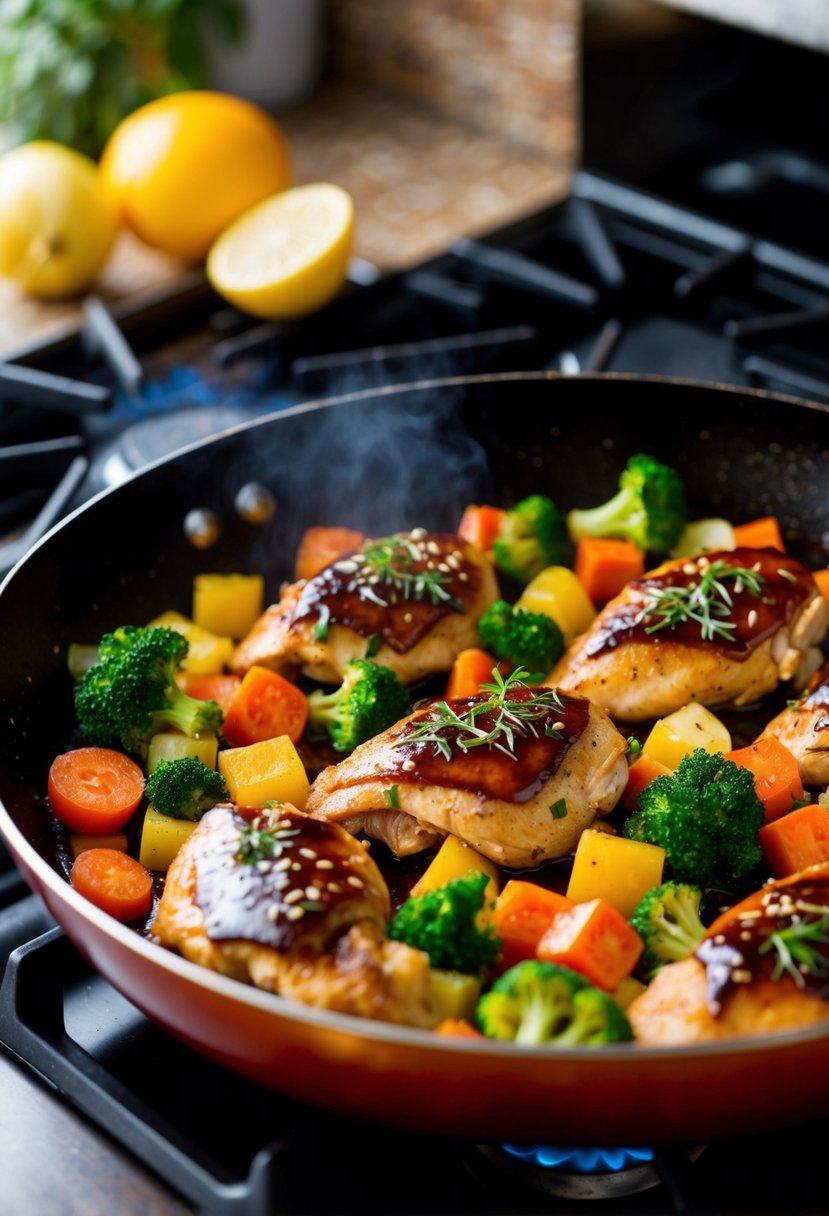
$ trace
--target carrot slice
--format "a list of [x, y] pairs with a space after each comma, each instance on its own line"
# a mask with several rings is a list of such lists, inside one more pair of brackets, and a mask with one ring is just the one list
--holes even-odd
[[473, 696], [479, 692], [482, 684], [492, 682], [494, 668], [498, 665], [497, 660], [484, 650], [473, 648], [469, 648], [460, 652], [456, 657], [449, 675], [446, 691], [446, 698], [451, 700]]
[[767, 516], [734, 527], [735, 548], [773, 548], [785, 553], [785, 548], [778, 520], [772, 516]]
[[645, 554], [628, 540], [584, 537], [578, 541], [575, 564], [575, 573], [593, 603], [603, 603], [617, 596], [630, 581], [643, 575], [645, 567]]
[[474, 545], [485, 552], [491, 551], [500, 531], [506, 511], [492, 506], [469, 504], [463, 514], [458, 529], [458, 535], [469, 543]]
[[87, 747], [63, 753], [54, 759], [49, 772], [47, 786], [49, 802], [57, 818], [73, 832], [90, 835], [117, 833], [136, 811], [142, 800], [144, 789], [144, 775], [139, 765], [122, 753], [107, 748]]
[[823, 569], [821, 570], [813, 571], [813, 577], [820, 591], [824, 598], [829, 599], [829, 569]]
[[804, 789], [797, 761], [792, 752], [775, 737], [769, 736], [759, 740], [747, 747], [726, 753], [724, 759], [731, 760], [740, 767], [749, 769], [754, 776], [757, 795], [764, 806], [767, 823], [787, 813], [791, 808], [794, 801], [804, 799]]
[[559, 914], [541, 938], [537, 950], [537, 957], [569, 967], [583, 975], [592, 983], [608, 991], [613, 991], [634, 968], [643, 950], [641, 938], [618, 911], [601, 898], [576, 905], [570, 911]]
[[477, 1029], [468, 1022], [462, 1019], [448, 1018], [441, 1021], [435, 1029], [435, 1033], [444, 1036], [449, 1036], [471, 1038], [481, 1038], [483, 1037]]
[[638, 799], [642, 791], [649, 786], [657, 776], [670, 775], [672, 770], [644, 752], [629, 768], [627, 784], [621, 802], [624, 809], [630, 812], [636, 812], [638, 808]]
[[344, 527], [321, 526], [309, 528], [303, 535], [295, 559], [295, 579], [310, 579], [342, 556], [359, 548], [365, 538], [363, 533]]
[[812, 804], [793, 811], [763, 826], [757, 834], [766, 862], [774, 877], [786, 877], [810, 866], [829, 860], [829, 814], [820, 804]]
[[150, 911], [152, 894], [152, 880], [149, 872], [134, 859], [119, 850], [105, 848], [97, 848], [83, 851], [73, 864], [70, 876], [71, 885], [82, 895], [98, 907], [120, 921], [130, 921], [146, 915]]
[[556, 916], [573, 908], [575, 904], [564, 895], [527, 881], [513, 879], [508, 881], [495, 902], [491, 920], [496, 934], [503, 943], [498, 970], [505, 971], [520, 961], [535, 958], [538, 944]]
[[176, 675], [176, 683], [185, 693], [197, 699], [214, 701], [226, 712], [241, 683], [241, 676], [232, 674], [199, 675], [180, 670]]
[[295, 685], [277, 673], [260, 666], [253, 666], [246, 673], [228, 707], [222, 726], [222, 733], [233, 748], [261, 742], [286, 734], [293, 744], [298, 742], [305, 728], [308, 712], [308, 703], [305, 694]]

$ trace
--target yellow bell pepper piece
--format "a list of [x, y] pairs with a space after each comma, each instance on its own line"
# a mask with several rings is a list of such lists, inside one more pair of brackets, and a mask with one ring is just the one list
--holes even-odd
[[495, 863], [477, 852], [454, 835], [447, 835], [431, 863], [411, 889], [411, 896], [417, 896], [441, 887], [471, 871], [479, 871], [488, 875], [489, 881], [484, 893], [485, 899], [481, 912], [483, 921], [490, 918], [490, 906], [498, 896], [500, 881], [500, 873]]
[[661, 883], [665, 856], [665, 852], [661, 847], [593, 830], [587, 830], [582, 833], [576, 851], [566, 896], [577, 903], [584, 903], [601, 898], [625, 917], [629, 918], [646, 892]]
[[263, 611], [264, 605], [264, 579], [262, 575], [224, 574], [202, 574], [195, 577], [193, 587], [193, 619], [199, 626], [214, 633], [239, 639], [247, 634]]
[[117, 833], [108, 835], [93, 835], [73, 834], [69, 836], [69, 846], [74, 860], [83, 852], [91, 849], [100, 848], [114, 849], [126, 853], [128, 846], [128, 841], [125, 833]]
[[645, 991], [646, 985], [633, 976], [628, 976], [609, 994], [624, 1012], [633, 1001]]
[[300, 809], [304, 808], [310, 787], [305, 769], [295, 747], [287, 735], [283, 735], [247, 746], [224, 750], [219, 755], [219, 770], [225, 780], [231, 800], [239, 806], [262, 807], [269, 802], [287, 802]]
[[162, 814], [149, 805], [145, 814], [139, 856], [140, 863], [148, 870], [166, 871], [182, 845], [197, 825], [195, 821], [183, 819], [176, 819]]
[[730, 733], [724, 724], [709, 710], [697, 702], [692, 702], [655, 723], [642, 748], [643, 753], [674, 771], [685, 756], [699, 747], [712, 754], [731, 751], [732, 746]]
[[430, 990], [431, 1004], [438, 1022], [449, 1019], [472, 1021], [476, 1005], [481, 993], [481, 982], [477, 977], [459, 972], [432, 968], [430, 972]]
[[593, 604], [573, 571], [563, 566], [551, 566], [544, 570], [528, 583], [515, 606], [525, 611], [541, 613], [550, 617], [556, 622], [568, 643], [576, 636], [586, 630], [597, 614]]
[[182, 634], [189, 641], [190, 649], [182, 664], [182, 669], [197, 675], [212, 675], [221, 673], [231, 660], [234, 648], [233, 642], [230, 636], [221, 637], [204, 629], [176, 611], [166, 611], [149, 623], [153, 626], [164, 626]]
[[147, 774], [154, 772], [161, 760], [172, 761], [193, 755], [201, 760], [207, 767], [215, 769], [217, 765], [218, 745], [218, 736], [212, 732], [203, 732], [192, 738], [178, 731], [165, 731], [154, 735], [150, 741], [147, 760]]

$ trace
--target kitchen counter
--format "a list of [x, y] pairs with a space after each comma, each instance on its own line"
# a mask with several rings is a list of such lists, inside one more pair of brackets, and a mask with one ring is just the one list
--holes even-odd
[[[356, 255], [376, 265], [383, 273], [416, 263], [443, 250], [456, 236], [481, 234], [557, 200], [566, 192], [569, 175], [564, 163], [569, 149], [562, 147], [561, 158], [478, 131], [390, 92], [339, 81], [327, 85], [312, 101], [279, 119], [291, 149], [296, 183], [331, 179], [346, 188], [354, 198], [357, 218]], [[23, 299], [13, 284], [0, 281], [0, 355], [10, 355], [33, 342], [46, 339], [78, 324], [81, 316], [80, 301], [49, 303]], [[122, 236], [97, 286], [101, 295], [111, 303], [159, 286], [174, 285], [188, 270], [182, 263], [146, 248], [129, 235]]]

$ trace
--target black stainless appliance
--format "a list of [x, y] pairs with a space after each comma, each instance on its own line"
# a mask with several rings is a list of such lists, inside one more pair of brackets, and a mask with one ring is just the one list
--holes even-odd
[[[829, 252], [820, 218], [828, 169], [820, 158], [824, 55], [724, 26], [676, 15], [656, 33], [647, 18], [658, 9], [643, 2], [641, 36], [620, 38], [605, 9], [588, 10], [585, 32], [585, 169], [575, 176], [568, 200], [482, 241], [462, 241], [423, 267], [371, 284], [352, 283], [345, 297], [308, 323], [293, 327], [260, 326], [221, 306], [198, 276], [171, 297], [152, 298], [113, 315], [91, 301], [83, 332], [25, 351], [0, 366], [0, 526], [5, 532], [7, 566], [62, 510], [201, 434], [307, 398], [424, 376], [521, 369], [650, 373], [770, 387], [829, 404], [825, 334], [829, 319]], [[571, 1211], [588, 1198], [614, 1212], [821, 1212], [827, 1209], [820, 1167], [827, 1122], [713, 1145], [610, 1153], [473, 1145], [418, 1139], [353, 1124], [276, 1098], [226, 1074], [161, 1033], [85, 966], [10, 869], [0, 879], [0, 957], [9, 959], [0, 996], [0, 1037], [32, 1102], [52, 1100], [36, 1089], [44, 1081], [91, 1122], [92, 1137], [122, 1145], [152, 1172], [122, 1162], [120, 1212], [200, 1210], [211, 1213]], [[45, 1145], [53, 1194], [72, 1176], [74, 1210], [84, 1211], [83, 1181]], [[8, 1173], [14, 1181], [13, 1115], [1, 1112]], [[49, 1210], [27, 1183], [12, 1212]], [[190, 520], [196, 543], [209, 541], [210, 519]]]

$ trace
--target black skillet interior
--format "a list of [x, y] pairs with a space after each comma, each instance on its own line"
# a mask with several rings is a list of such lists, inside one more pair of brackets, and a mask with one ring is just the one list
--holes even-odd
[[[69, 642], [92, 642], [120, 623], [144, 623], [166, 608], [189, 611], [193, 574], [204, 571], [263, 571], [271, 596], [291, 570], [296, 545], [306, 526], [343, 523], [375, 535], [419, 525], [452, 529], [470, 500], [508, 505], [531, 492], [549, 493], [562, 507], [596, 505], [614, 492], [621, 467], [631, 454], [643, 450], [677, 467], [687, 484], [691, 517], [722, 515], [738, 522], [774, 512], [786, 528], [817, 542], [829, 529], [829, 411], [790, 400], [690, 383], [623, 377], [552, 378], [539, 373], [411, 385], [332, 401], [265, 419], [175, 456], [93, 502], [67, 521], [12, 575], [0, 594], [0, 631], [5, 651], [0, 676], [0, 798], [24, 834], [43, 852], [49, 817], [42, 815], [46, 771], [55, 751], [71, 737], [72, 701], [65, 661]], [[233, 507], [238, 489], [250, 480], [268, 485], [277, 500], [276, 515], [265, 525], [244, 524]], [[204, 551], [193, 548], [184, 535], [182, 520], [192, 508], [209, 508], [219, 515], [223, 529], [216, 545]]]

